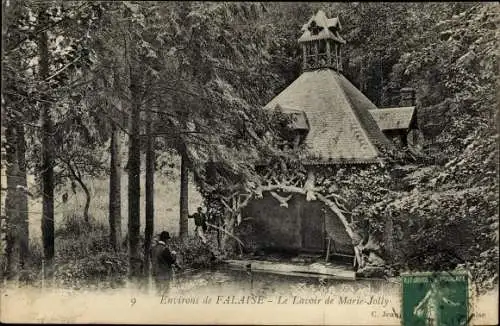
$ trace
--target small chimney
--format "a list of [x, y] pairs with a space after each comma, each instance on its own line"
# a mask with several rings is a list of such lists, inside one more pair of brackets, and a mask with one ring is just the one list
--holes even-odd
[[396, 107], [400, 105], [400, 90], [399, 88], [391, 87], [387, 90], [388, 101], [387, 106], [390, 107]]
[[400, 91], [400, 105], [404, 107], [413, 106], [415, 106], [415, 90], [412, 88], [402, 88]]

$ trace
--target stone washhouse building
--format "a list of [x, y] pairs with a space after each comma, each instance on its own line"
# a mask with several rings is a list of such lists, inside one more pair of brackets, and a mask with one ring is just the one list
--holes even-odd
[[[264, 107], [269, 110], [279, 110], [294, 117], [289, 127], [293, 136], [289, 140], [289, 146], [307, 148], [308, 156], [300, 161], [312, 175], [316, 166], [337, 166], [381, 164], [383, 147], [395, 148], [406, 145], [408, 133], [416, 128], [416, 113], [414, 103], [414, 93], [412, 89], [401, 89], [401, 107], [379, 109], [342, 74], [342, 49], [345, 42], [340, 33], [342, 29], [339, 18], [328, 18], [323, 11], [318, 11], [302, 28], [302, 35], [298, 40], [302, 49], [303, 73]], [[355, 258], [357, 241], [345, 217], [323, 196], [307, 192], [309, 179], [303, 185], [295, 186], [290, 184], [281, 186], [276, 182], [270, 182], [259, 190], [260, 196], [255, 197], [243, 208], [243, 219], [250, 218], [255, 228], [252, 240], [257, 249], [308, 255], [315, 254], [328, 260], [334, 256]]]

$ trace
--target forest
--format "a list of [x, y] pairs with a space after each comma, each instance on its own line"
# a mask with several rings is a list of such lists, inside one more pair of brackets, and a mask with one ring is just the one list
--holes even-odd
[[[353, 173], [345, 190], [339, 190], [339, 196], [357, 199], [348, 206], [352, 218], [382, 238], [387, 273], [394, 275], [404, 271], [466, 269], [481, 288], [496, 287], [498, 280], [498, 148], [496, 88], [498, 75], [497, 48], [499, 9], [495, 3], [352, 3], [88, 1], [2, 1], [2, 135], [1, 278], [36, 285], [43, 279], [70, 285], [92, 279], [111, 282], [148, 275], [153, 237], [167, 225], [184, 265], [203, 267], [235, 254], [232, 246], [217, 246], [217, 240], [210, 238], [208, 247], [191, 233], [189, 215], [197, 206], [208, 203], [235, 184], [250, 184], [256, 179], [256, 164], [264, 159], [293, 161], [295, 154], [277, 148], [281, 137], [278, 126], [287, 118], [261, 108], [301, 74], [300, 28], [318, 9], [340, 19], [346, 41], [343, 59], [343, 74], [379, 107], [391, 107], [391, 91], [405, 87], [415, 88], [419, 127], [424, 137], [421, 150], [427, 159], [418, 161], [407, 155], [381, 169], [378, 182]], [[226, 219], [222, 236], [229, 242], [237, 240], [232, 231], [236, 221], [223, 206], [218, 213]], [[398, 189], [387, 185], [397, 179]], [[165, 221], [154, 223], [159, 213]], [[83, 204], [72, 207], [77, 197]], [[179, 214], [168, 213], [175, 205]]]

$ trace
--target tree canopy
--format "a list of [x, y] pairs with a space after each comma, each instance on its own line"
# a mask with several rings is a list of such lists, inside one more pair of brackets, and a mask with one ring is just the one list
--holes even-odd
[[[53, 190], [68, 180], [79, 184], [85, 192], [87, 178], [110, 176], [108, 147], [113, 148], [117, 129], [128, 141], [129, 203], [129, 232], [135, 237], [129, 245], [138, 248], [139, 231], [140, 156], [144, 149], [177, 153], [183, 156], [201, 191], [207, 198], [218, 192], [227, 196], [236, 184], [249, 189], [259, 178], [257, 166], [264, 161], [280, 161], [293, 165], [297, 153], [278, 149], [276, 145], [281, 139], [280, 128], [288, 117], [261, 108], [300, 75], [300, 51], [297, 41], [302, 24], [319, 9], [341, 19], [344, 39], [343, 74], [380, 107], [391, 106], [391, 90], [409, 86], [416, 90], [418, 125], [426, 140], [423, 151], [428, 159], [424, 162], [403, 159], [391, 163], [390, 168], [372, 168], [375, 179], [356, 169], [349, 169], [348, 183], [331, 185], [345, 200], [345, 207], [360, 226], [367, 219], [375, 236], [384, 234], [387, 215], [394, 218], [394, 239], [398, 252], [394, 265], [400, 269], [443, 267], [443, 262], [466, 266], [484, 285], [497, 282], [498, 234], [497, 114], [496, 103], [498, 6], [486, 3], [315, 3], [96, 1], [2, 1], [2, 163], [6, 157], [9, 177], [23, 177], [10, 180], [5, 214], [11, 226], [26, 219], [20, 212], [27, 212], [25, 196], [17, 192], [16, 184], [26, 188], [26, 174], [33, 174], [39, 182], [37, 189], [29, 189], [30, 194], [44, 198], [44, 228], [48, 233], [44, 245], [53, 245]], [[11, 243], [27, 238], [28, 234], [12, 232]]]

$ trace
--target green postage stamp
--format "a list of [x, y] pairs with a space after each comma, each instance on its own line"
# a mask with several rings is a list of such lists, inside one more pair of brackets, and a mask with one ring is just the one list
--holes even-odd
[[402, 308], [403, 326], [459, 326], [468, 325], [470, 319], [468, 275], [461, 273], [428, 273], [408, 274], [402, 276]]

